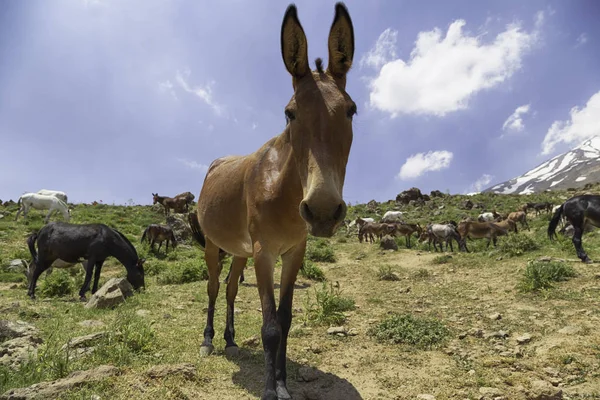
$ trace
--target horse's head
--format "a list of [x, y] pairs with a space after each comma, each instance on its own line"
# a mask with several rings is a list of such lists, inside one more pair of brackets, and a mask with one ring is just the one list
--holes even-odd
[[354, 53], [354, 40], [353, 25], [347, 10], [343, 3], [337, 3], [335, 7], [335, 16], [331, 27], [328, 41], [329, 57], [327, 69], [323, 69], [322, 60], [317, 58], [315, 71], [310, 70], [307, 48], [307, 40], [297, 15], [297, 11], [294, 5], [289, 6], [284, 17], [281, 32], [281, 45], [282, 55], [286, 68], [291, 75], [294, 94], [285, 109], [287, 123], [285, 134], [290, 143], [303, 190], [303, 198], [299, 206], [300, 215], [306, 221], [310, 233], [315, 236], [330, 237], [342, 222], [346, 214], [347, 208], [342, 196], [345, 173], [353, 136], [352, 119], [356, 112], [356, 105], [345, 89], [347, 73], [351, 67]]
[[137, 260], [134, 266], [130, 270], [128, 267], [127, 276], [127, 280], [132, 284], [133, 288], [137, 290], [141, 288], [145, 288], [144, 270], [143, 265], [147, 259], [142, 258]]
[[153, 199], [153, 205], [157, 203], [158, 201], [158, 193], [152, 193]]

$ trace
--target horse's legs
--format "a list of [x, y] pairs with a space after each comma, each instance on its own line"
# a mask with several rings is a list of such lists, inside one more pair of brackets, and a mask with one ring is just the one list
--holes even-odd
[[205, 260], [207, 265], [209, 278], [207, 285], [207, 292], [209, 298], [207, 316], [207, 320], [203, 335], [204, 335], [204, 339], [200, 349], [200, 354], [204, 356], [210, 355], [214, 349], [212, 342], [215, 333], [213, 325], [216, 301], [219, 290], [219, 277], [222, 268], [222, 264], [219, 255], [219, 248], [206, 236], [205, 255]]
[[286, 386], [287, 375], [286, 364], [286, 355], [288, 335], [292, 319], [292, 307], [294, 286], [298, 272], [302, 265], [306, 247], [306, 242], [304, 242], [282, 255], [282, 270], [280, 284], [280, 292], [279, 307], [277, 311], [277, 315], [278, 323], [281, 328], [281, 338], [277, 354], [275, 378], [276, 380], [276, 392], [279, 399], [291, 399]]
[[95, 263], [94, 279], [91, 293], [93, 294], [97, 291], [98, 287], [99, 280], [101, 272], [101, 269], [103, 265], [104, 260], [100, 260]]
[[575, 221], [571, 221], [574, 229], [574, 233], [572, 238], [572, 242], [576, 250], [578, 258], [580, 258], [582, 262], [587, 263], [592, 263], [588, 256], [584, 250], [582, 246], [583, 224], [579, 223], [575, 224]]
[[226, 352], [228, 348], [233, 348], [235, 352], [239, 346], [235, 343], [234, 314], [234, 303], [238, 290], [238, 279], [246, 264], [248, 258], [243, 258], [234, 256], [232, 262], [230, 269], [229, 276], [231, 275], [231, 279], [228, 281], [226, 289], [227, 308], [226, 323], [224, 338], [226, 342]]
[[[497, 247], [497, 237], [494, 235], [492, 238], [494, 247]], [[488, 244], [489, 246], [489, 243]]]
[[51, 266], [54, 260], [49, 261], [49, 262], [38, 255], [38, 259], [34, 270], [31, 275], [31, 278], [29, 284], [28, 294], [31, 299], [35, 299], [35, 292], [37, 281], [40, 275]]
[[93, 270], [96, 262], [95, 258], [92, 255], [87, 261], [85, 278], [79, 293], [80, 299], [80, 300], [85, 301], [86, 299], [85, 294], [89, 288], [92, 277]]
[[151, 246], [150, 244], [151, 250], [152, 251], [154, 252], [154, 247], [156, 239], [154, 236], [151, 240]]
[[[274, 288], [273, 275], [276, 256], [267, 249], [263, 247], [261, 242], [257, 241], [253, 245], [254, 251], [253, 255], [255, 264], [255, 271], [260, 300], [261, 301], [263, 322], [261, 330], [261, 336], [263, 345], [265, 364], [265, 388], [261, 400], [275, 400], [279, 398], [276, 389], [276, 358], [281, 339], [282, 328], [278, 320], [274, 294]], [[287, 293], [287, 289], [282, 286], [279, 293]], [[285, 275], [286, 268], [282, 267], [282, 277]], [[286, 297], [286, 301], [290, 301]], [[285, 306], [281, 311], [285, 310]]]
[[163, 240], [159, 241], [159, 247], [158, 245], [157, 253], [160, 252], [160, 248], [161, 248], [163, 241], [161, 241]]

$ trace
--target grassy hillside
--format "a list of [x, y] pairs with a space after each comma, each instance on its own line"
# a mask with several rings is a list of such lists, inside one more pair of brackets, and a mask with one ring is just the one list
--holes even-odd
[[[436, 399], [465, 398], [474, 399], [494, 391], [508, 399], [527, 399], [534, 393], [538, 379], [561, 387], [570, 399], [591, 399], [600, 396], [600, 336], [596, 333], [600, 322], [600, 276], [597, 264], [586, 265], [577, 261], [571, 241], [563, 238], [552, 244], [546, 237], [549, 214], [530, 218], [531, 230], [499, 239], [497, 249], [485, 249], [485, 241], [468, 243], [472, 253], [453, 253], [446, 257], [426, 250], [426, 244], [406, 249], [402, 238], [399, 252], [381, 251], [378, 244], [359, 244], [354, 231], [349, 235], [343, 227], [332, 240], [310, 239], [305, 269], [298, 280], [294, 301], [294, 319], [288, 347], [288, 386], [295, 399], [414, 399], [419, 394], [434, 394]], [[101, 222], [120, 230], [134, 243], [141, 257], [146, 257], [146, 291], [131, 298], [114, 310], [87, 310], [75, 299], [83, 277], [78, 268], [74, 273], [56, 270], [38, 281], [38, 301], [28, 300], [23, 274], [6, 270], [11, 259], [30, 259], [25, 240], [29, 234], [43, 226], [43, 213], [33, 210], [28, 218], [14, 222], [15, 205], [0, 208], [0, 275], [0, 318], [27, 321], [39, 328], [44, 341], [35, 357], [15, 371], [0, 365], [0, 392], [66, 376], [71, 372], [110, 363], [121, 368], [120, 376], [65, 392], [61, 399], [88, 399], [95, 394], [104, 399], [259, 399], [263, 383], [263, 355], [260, 340], [261, 313], [252, 266], [246, 270], [246, 282], [241, 284], [236, 305], [236, 339], [242, 351], [238, 359], [227, 359], [224, 354], [225, 285], [221, 285], [215, 319], [215, 353], [206, 359], [198, 357], [206, 315], [206, 270], [199, 247], [190, 242], [181, 244], [174, 252], [154, 254], [139, 241], [144, 228], [151, 223], [165, 223], [160, 207], [140, 206], [75, 205], [72, 210], [72, 223]], [[349, 218], [381, 215], [390, 208], [405, 211], [408, 221], [421, 223], [460, 220], [464, 215], [476, 216], [483, 210], [463, 210], [459, 207], [466, 198], [502, 213], [513, 211], [525, 201], [551, 201], [558, 205], [576, 192], [556, 192], [524, 197], [488, 194], [434, 198], [423, 207], [398, 206], [393, 202], [349, 207]], [[102, 330], [109, 331], [92, 353], [75, 357], [60, 349], [71, 338]], [[184, 363], [194, 364], [196, 376], [174, 375], [155, 379], [146, 373], [151, 366]], [[600, 258], [600, 244], [597, 231], [584, 235], [583, 244], [592, 259]], [[125, 276], [125, 269], [115, 259], [106, 260], [100, 284], [114, 276]], [[542, 263], [534, 261], [542, 255], [569, 260], [565, 262]], [[328, 327], [342, 325], [350, 332], [343, 334], [327, 334]], [[314, 366], [315, 377], [306, 380], [305, 366]], [[101, 321], [102, 327], [90, 326], [87, 320]], [[275, 272], [279, 280], [279, 264]]]

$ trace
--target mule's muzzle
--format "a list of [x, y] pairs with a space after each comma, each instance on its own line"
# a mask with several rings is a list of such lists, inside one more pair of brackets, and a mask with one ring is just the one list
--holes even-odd
[[311, 235], [318, 237], [332, 237], [336, 230], [341, 224], [346, 216], [347, 208], [346, 204], [342, 201], [338, 203], [333, 207], [329, 206], [319, 206], [311, 205], [309, 201], [303, 200], [300, 204], [300, 215], [307, 223]]

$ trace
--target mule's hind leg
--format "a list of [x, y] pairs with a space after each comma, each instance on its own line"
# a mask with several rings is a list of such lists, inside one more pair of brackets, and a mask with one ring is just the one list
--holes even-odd
[[35, 298], [35, 291], [38, 279], [41, 274], [50, 267], [54, 260], [49, 261], [45, 260], [38, 255], [38, 261], [36, 262], [36, 266], [33, 272], [32, 272], [28, 290], [28, 295], [33, 301]]
[[232, 356], [237, 356], [239, 350], [237, 344], [235, 343], [234, 314], [234, 303], [238, 290], [238, 279], [246, 264], [248, 258], [241, 258], [234, 255], [229, 274], [230, 278], [227, 285], [226, 290], [227, 307], [226, 324], [224, 335], [224, 338], [226, 342], [226, 346], [225, 350], [227, 355]]
[[306, 241], [282, 255], [282, 269], [280, 285], [280, 292], [279, 307], [277, 311], [277, 316], [278, 322], [281, 328], [281, 337], [277, 354], [276, 367], [276, 390], [278, 399], [291, 399], [286, 386], [287, 375], [286, 364], [286, 355], [288, 335], [292, 319], [292, 307], [294, 286], [298, 272], [302, 265], [306, 247]]
[[99, 280], [101, 272], [101, 269], [103, 265], [104, 260], [101, 260], [96, 262], [95, 266], [94, 279], [92, 288], [91, 293], [93, 294], [97, 291], [98, 287]]
[[95, 257], [90, 257], [87, 261], [86, 267], [85, 270], [86, 271], [84, 281], [81, 288], [79, 294], [81, 302], [82, 301], [86, 301], [85, 293], [89, 290], [91, 279], [92, 281], [92, 275], [94, 267], [96, 262], [94, 258]]
[[[582, 262], [586, 263], [590, 263], [592, 262], [584, 250], [582, 246], [583, 224], [576, 224], [578, 225], [573, 224], [574, 229], [574, 233], [572, 238], [572, 242], [576, 250], [578, 258], [580, 258]], [[574, 222], [576, 221], [571, 221]]]
[[205, 260], [207, 265], [209, 278], [207, 285], [207, 291], [209, 299], [207, 314], [207, 320], [204, 332], [204, 340], [199, 351], [202, 356], [210, 355], [214, 349], [212, 342], [215, 334], [213, 324], [216, 300], [218, 295], [220, 283], [219, 282], [219, 276], [221, 272], [222, 264], [219, 258], [219, 248], [206, 237], [205, 254]]

